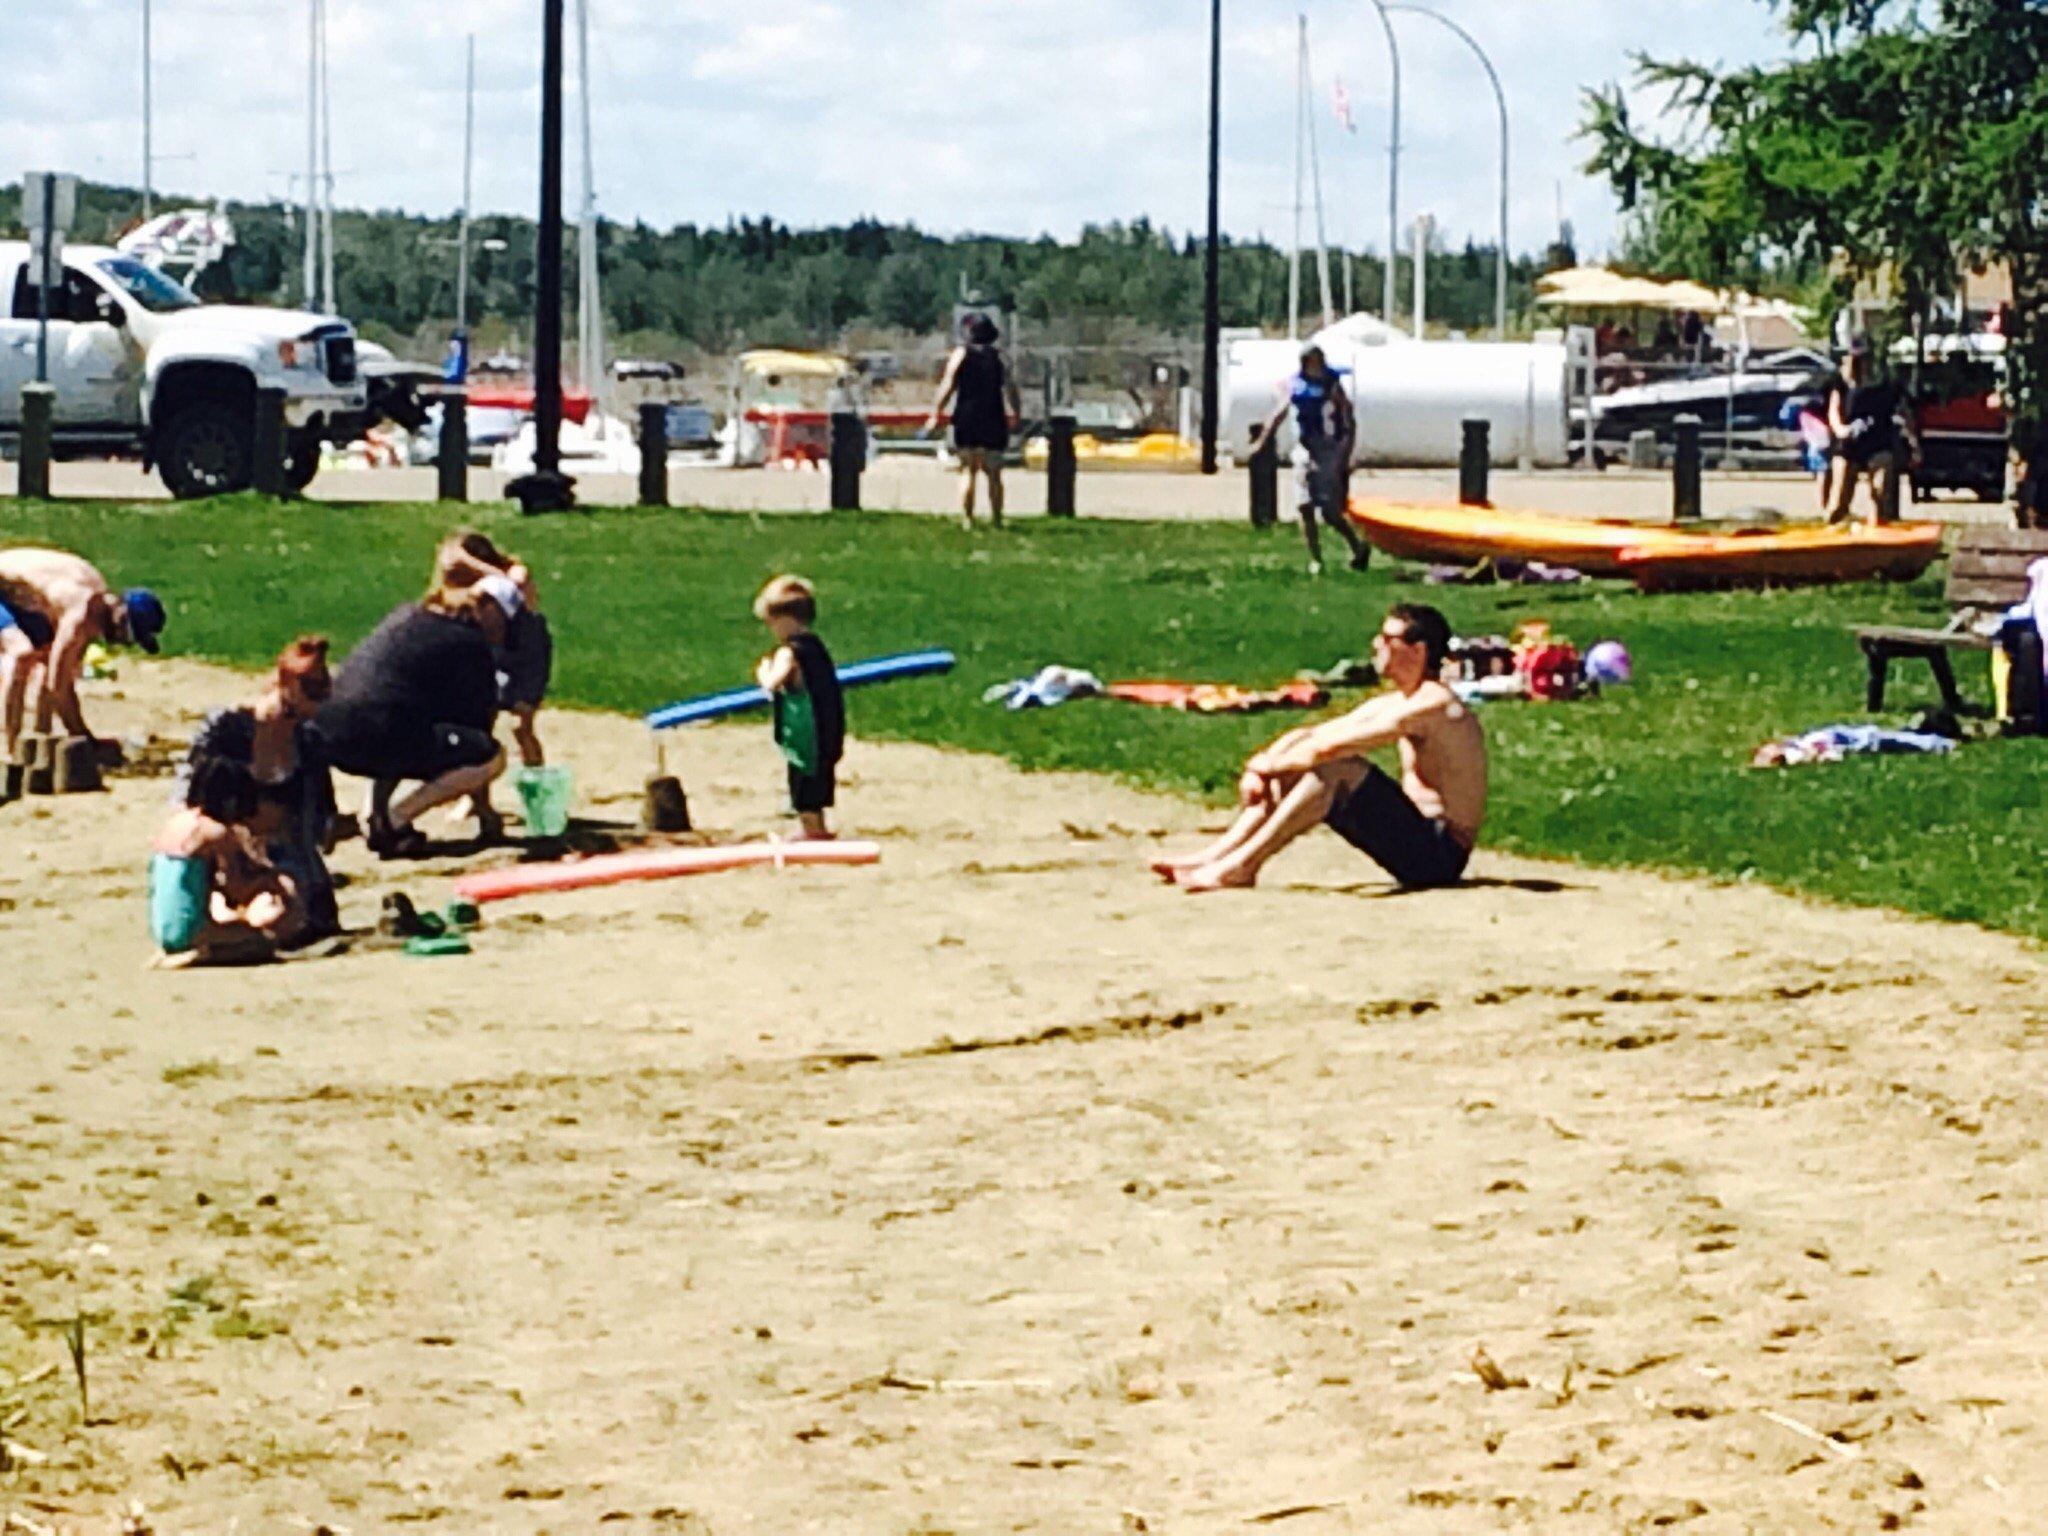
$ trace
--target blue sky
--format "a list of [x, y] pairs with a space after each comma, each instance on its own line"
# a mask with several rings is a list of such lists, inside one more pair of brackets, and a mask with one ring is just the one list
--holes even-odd
[[[1187, 0], [590, 0], [598, 191], [606, 215], [661, 224], [765, 212], [796, 225], [875, 215], [941, 230], [1070, 235], [1084, 223], [1143, 214], [1180, 230], [1202, 220], [1207, 5]], [[539, 0], [329, 0], [338, 202], [443, 213], [459, 202], [464, 36], [479, 35], [479, 209], [527, 210], [534, 198]], [[1435, 0], [1487, 47], [1503, 77], [1513, 125], [1511, 240], [1526, 250], [1550, 238], [1559, 206], [1594, 251], [1611, 238], [1616, 217], [1606, 189], [1579, 173], [1585, 148], [1570, 141], [1582, 87], [1623, 77], [1635, 49], [1740, 63], [1785, 52], [1762, 0]], [[283, 196], [304, 159], [305, 0], [155, 0], [158, 184], [245, 197]], [[140, 0], [0, 0], [0, 181], [46, 165], [109, 181], [140, 179]], [[1477, 63], [1447, 29], [1412, 15], [1396, 19], [1404, 60], [1403, 218], [1426, 209], [1452, 238], [1489, 237], [1496, 222], [1497, 128], [1493, 102]], [[1233, 231], [1284, 237], [1291, 223], [1295, 0], [1225, 0], [1225, 221]], [[1364, 246], [1383, 242], [1388, 75], [1384, 37], [1366, 0], [1307, 0], [1330, 235]], [[1328, 98], [1340, 74], [1355, 107], [1356, 135], [1338, 131]]]

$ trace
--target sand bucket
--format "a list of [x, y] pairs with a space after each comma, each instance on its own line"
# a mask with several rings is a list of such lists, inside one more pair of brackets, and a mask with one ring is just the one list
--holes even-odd
[[573, 795], [573, 780], [568, 768], [552, 765], [519, 769], [513, 781], [521, 798], [528, 835], [541, 838], [560, 838], [567, 832]]

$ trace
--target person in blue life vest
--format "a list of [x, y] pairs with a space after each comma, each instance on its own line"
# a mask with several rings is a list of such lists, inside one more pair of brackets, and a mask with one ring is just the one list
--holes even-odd
[[1348, 482], [1356, 435], [1356, 414], [1342, 383], [1319, 346], [1310, 345], [1302, 352], [1300, 370], [1290, 381], [1271, 415], [1255, 429], [1248, 446], [1254, 455], [1279, 428], [1291, 409], [1295, 416], [1297, 443], [1293, 455], [1299, 517], [1308, 549], [1310, 575], [1320, 575], [1322, 568], [1318, 519], [1337, 531], [1351, 549], [1351, 569], [1363, 571], [1370, 565], [1371, 547], [1347, 519]]

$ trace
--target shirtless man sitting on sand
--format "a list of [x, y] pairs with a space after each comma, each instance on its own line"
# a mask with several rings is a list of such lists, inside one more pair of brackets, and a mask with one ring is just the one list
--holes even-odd
[[[64, 551], [18, 546], [0, 551], [0, 701], [0, 751], [12, 759], [23, 724], [24, 705], [33, 674], [42, 672], [33, 728], [41, 734], [50, 731], [53, 712], [70, 736], [92, 738], [79, 706], [77, 685], [89, 645], [96, 641], [136, 645], [154, 654], [166, 617], [157, 595], [141, 587], [115, 597], [98, 571], [88, 561]], [[118, 743], [95, 741], [102, 760], [119, 761]]]
[[[1489, 781], [1482, 727], [1438, 676], [1451, 636], [1445, 616], [1432, 607], [1402, 603], [1391, 608], [1373, 645], [1376, 668], [1396, 691], [1374, 697], [1346, 715], [1281, 736], [1248, 759], [1240, 783], [1241, 815], [1219, 840], [1193, 857], [1154, 859], [1153, 870], [1190, 893], [1253, 886], [1268, 858], [1321, 822], [1384, 867], [1404, 887], [1455, 885], [1462, 875], [1483, 820]], [[1402, 769], [1400, 783], [1367, 760], [1367, 752], [1396, 744]]]

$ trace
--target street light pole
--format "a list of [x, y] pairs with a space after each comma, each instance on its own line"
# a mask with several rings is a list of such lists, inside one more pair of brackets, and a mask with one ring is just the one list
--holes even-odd
[[1211, 0], [1207, 214], [1207, 235], [1204, 278], [1204, 327], [1202, 373], [1203, 414], [1201, 448], [1201, 473], [1214, 474], [1218, 468], [1220, 307], [1219, 278], [1220, 242], [1220, 136], [1221, 0]]
[[1505, 340], [1507, 320], [1507, 264], [1509, 260], [1509, 116], [1501, 80], [1487, 53], [1468, 31], [1449, 17], [1426, 6], [1408, 2], [1381, 6], [1382, 11], [1411, 13], [1431, 18], [1448, 28], [1474, 52], [1485, 70], [1495, 95], [1499, 118], [1500, 159], [1499, 180], [1499, 222], [1496, 261], [1496, 336]]
[[561, 351], [563, 306], [562, 138], [563, 108], [564, 0], [543, 0], [543, 36], [540, 202], [537, 237], [534, 348], [534, 471], [509, 483], [505, 489], [528, 513], [563, 510], [575, 505], [574, 482], [560, 471], [560, 430], [562, 415]]
[[1389, 143], [1388, 203], [1386, 242], [1386, 265], [1383, 287], [1383, 320], [1390, 327], [1394, 324], [1397, 288], [1396, 270], [1399, 247], [1398, 180], [1400, 149], [1401, 71], [1398, 45], [1385, 0], [1371, 0], [1379, 16], [1389, 48], [1391, 72], [1391, 121]]

